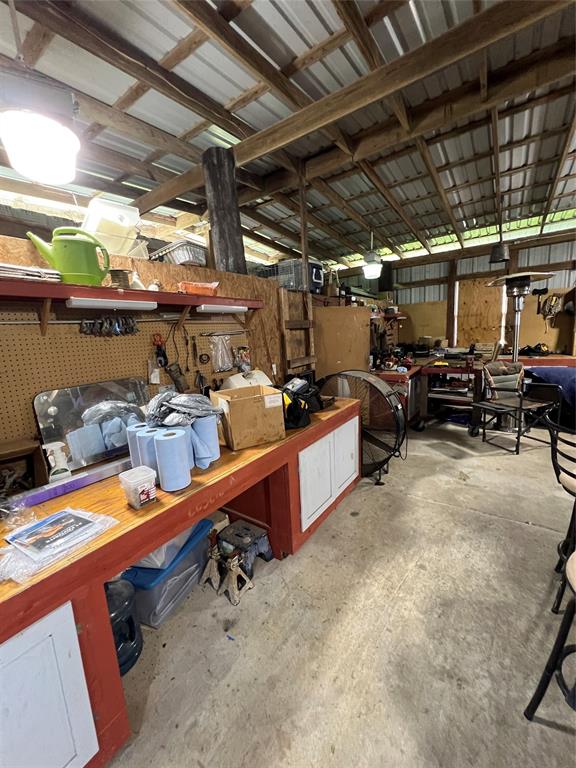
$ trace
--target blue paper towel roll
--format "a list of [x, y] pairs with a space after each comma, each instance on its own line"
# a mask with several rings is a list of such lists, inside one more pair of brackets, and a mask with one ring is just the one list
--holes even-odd
[[181, 429], [185, 432], [187, 440], [187, 449], [189, 465], [190, 469], [191, 469], [195, 466], [194, 461], [194, 457], [192, 437], [192, 427], [189, 425], [178, 427], [178, 429]]
[[194, 459], [195, 464], [200, 468], [205, 469], [213, 462], [219, 459], [220, 455], [220, 448], [218, 436], [217, 419], [217, 415], [198, 418], [192, 424], [193, 437]]
[[139, 454], [136, 434], [141, 430], [147, 428], [147, 424], [144, 422], [137, 422], [132, 424], [126, 428], [127, 437], [132, 467], [140, 466], [140, 456]]
[[146, 428], [137, 432], [137, 441], [140, 464], [151, 468], [158, 472], [158, 468], [154, 443], [154, 436], [164, 431], [157, 428]]
[[161, 488], [166, 491], [171, 492], [185, 488], [191, 481], [187, 444], [189, 440], [184, 429], [166, 429], [157, 433], [154, 437], [154, 443]]

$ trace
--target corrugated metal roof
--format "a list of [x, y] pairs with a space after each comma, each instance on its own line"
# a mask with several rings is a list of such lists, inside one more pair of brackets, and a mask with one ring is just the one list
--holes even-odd
[[[168, 0], [78, 0], [79, 8], [158, 61], [196, 32], [197, 46], [173, 71], [224, 106], [257, 84], [257, 77], [215, 41], [203, 40], [186, 13]], [[504, 223], [543, 214], [574, 110], [573, 94], [566, 94], [499, 118], [500, 164]], [[456, 134], [426, 136], [455, 216], [467, 231], [496, 224], [491, 133], [487, 113], [477, 113], [473, 120], [447, 125], [464, 129]], [[230, 24], [276, 67], [286, 67], [343, 28], [331, 0], [300, 0], [296, 2], [253, 0]], [[400, 245], [414, 243], [414, 233], [359, 171], [330, 183], [366, 221], [365, 230], [312, 189], [307, 197], [318, 217], [361, 247], [368, 247], [370, 228]], [[474, 0], [411, 0], [370, 28], [387, 63], [431, 40], [474, 15]], [[396, 150], [374, 160], [380, 177], [413, 220], [429, 237], [452, 233], [449, 218], [418, 151], [409, 148], [399, 156]], [[135, 83], [134, 78], [57, 36], [39, 58], [37, 69], [111, 105]], [[292, 74], [292, 81], [314, 100], [355, 81], [370, 70], [355, 42], [347, 35], [340, 46], [318, 61]], [[574, 11], [574, 6], [488, 48], [489, 67], [494, 70], [553, 43], [574, 31]], [[151, 88], [125, 111], [175, 137], [206, 123], [201, 116]], [[404, 89], [402, 96], [409, 109], [465, 84], [478, 82], [480, 57], [473, 56]], [[235, 113], [256, 130], [268, 127], [295, 111], [279, 94], [267, 91]], [[128, 135], [106, 128], [93, 139], [96, 144], [144, 161], [157, 150]], [[339, 121], [339, 127], [351, 135], [390, 118], [391, 110], [384, 99]], [[575, 176], [559, 181], [550, 212], [576, 208], [576, 155], [567, 158], [560, 176]], [[189, 141], [199, 152], [213, 145], [232, 146], [238, 139], [216, 126], [209, 126]], [[323, 133], [317, 132], [290, 145], [287, 149], [296, 159], [311, 156], [330, 143]], [[6, 4], [0, 4], [0, 53], [13, 57], [16, 53]], [[277, 160], [266, 156], [246, 166], [254, 174], [265, 175], [279, 168]], [[191, 162], [170, 154], [158, 160], [159, 165], [175, 172], [187, 171]], [[280, 222], [292, 212], [274, 204], [265, 207], [265, 215]], [[94, 174], [111, 175], [112, 168], [90, 160], [83, 167]], [[530, 97], [545, 96], [566, 82], [534, 90]], [[363, 14], [375, 8], [378, 0], [361, 0], [359, 4]], [[526, 102], [528, 94], [509, 101], [500, 107], [515, 108]], [[24, 35], [33, 23], [21, 13], [17, 14]], [[130, 176], [128, 181], [153, 186], [144, 176]], [[297, 218], [285, 221], [284, 226], [299, 228]], [[314, 227], [312, 236], [325, 238], [328, 234]], [[332, 239], [331, 243], [346, 253], [346, 246]], [[543, 133], [543, 137], [523, 145], [518, 144]], [[483, 10], [494, 4], [493, 0], [484, 0]], [[576, 152], [576, 136], [569, 150]]]

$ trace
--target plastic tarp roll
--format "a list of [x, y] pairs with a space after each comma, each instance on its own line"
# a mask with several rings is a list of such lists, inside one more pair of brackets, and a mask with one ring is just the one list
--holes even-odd
[[141, 465], [140, 456], [138, 448], [137, 435], [139, 431], [147, 428], [147, 424], [144, 422], [139, 422], [130, 425], [126, 429], [127, 438], [131, 462], [133, 468]]
[[142, 465], [148, 466], [158, 472], [158, 467], [154, 442], [154, 437], [163, 430], [156, 428], [146, 428], [137, 432], [137, 441], [140, 463]]
[[187, 445], [189, 441], [186, 432], [181, 429], [167, 429], [158, 432], [154, 437], [154, 443], [161, 488], [165, 491], [170, 492], [181, 490], [191, 483], [189, 460], [189, 455]]

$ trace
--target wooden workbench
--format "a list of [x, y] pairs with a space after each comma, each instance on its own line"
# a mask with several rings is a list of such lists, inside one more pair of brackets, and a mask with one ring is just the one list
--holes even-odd
[[274, 554], [278, 558], [296, 552], [358, 481], [358, 469], [333, 500], [303, 533], [300, 516], [299, 453], [360, 415], [358, 400], [338, 399], [332, 408], [314, 415], [310, 427], [290, 432], [284, 440], [238, 452], [223, 449], [221, 458], [207, 470], [194, 470], [192, 485], [177, 494], [158, 492], [158, 501], [137, 511], [129, 508], [116, 476], [37, 506], [38, 516], [46, 516], [67, 506], [114, 516], [119, 522], [93, 541], [23, 585], [7, 582], [0, 584], [0, 644], [4, 642], [67, 602], [72, 604], [84, 670], [100, 751], [88, 762], [89, 768], [105, 765], [128, 738], [130, 731], [103, 584], [156, 548], [224, 505], [241, 512], [243, 507], [249, 508], [251, 517], [267, 526]]

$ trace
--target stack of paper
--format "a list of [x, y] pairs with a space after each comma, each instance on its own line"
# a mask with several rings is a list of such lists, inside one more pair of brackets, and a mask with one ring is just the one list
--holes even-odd
[[0, 278], [6, 278], [26, 280], [31, 280], [51, 282], [61, 282], [61, 273], [54, 269], [35, 267], [37, 266], [16, 265], [4, 263], [0, 263]]

